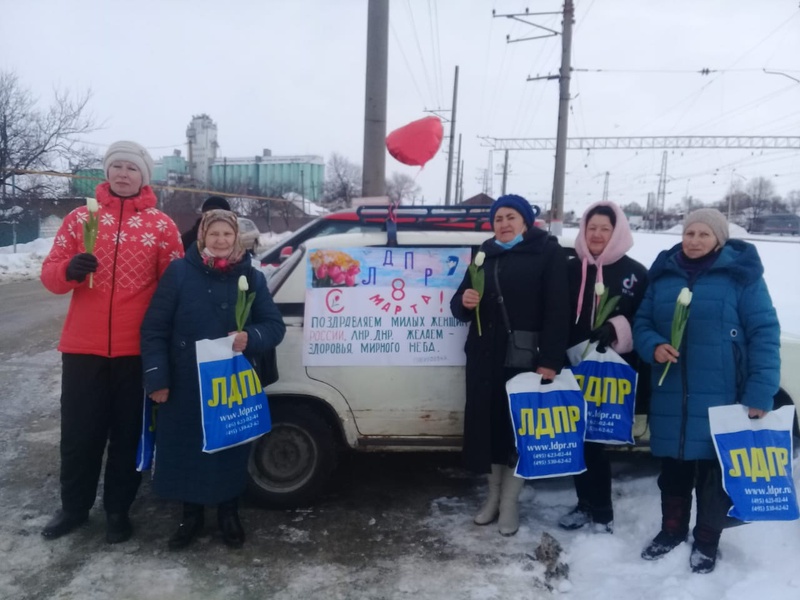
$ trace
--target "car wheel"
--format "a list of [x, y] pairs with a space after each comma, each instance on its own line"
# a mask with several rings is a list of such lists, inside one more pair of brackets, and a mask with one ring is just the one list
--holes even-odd
[[254, 442], [248, 467], [250, 479], [250, 489], [256, 497], [269, 506], [281, 508], [289, 508], [308, 504], [315, 498], [329, 480], [336, 467], [338, 456], [338, 449], [332, 427], [309, 406], [276, 406], [272, 413], [272, 430]]

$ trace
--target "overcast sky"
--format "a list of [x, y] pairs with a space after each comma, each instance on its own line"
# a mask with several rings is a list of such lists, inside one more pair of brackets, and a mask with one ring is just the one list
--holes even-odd
[[[360, 165], [362, 159], [367, 0], [140, 0], [131, 3], [96, 0], [0, 0], [0, 69], [10, 69], [45, 102], [54, 86], [93, 91], [91, 110], [104, 128], [86, 137], [102, 151], [107, 144], [122, 138], [136, 139], [158, 157], [185, 146], [185, 129], [192, 115], [206, 112], [216, 121], [222, 156], [259, 155], [264, 147], [276, 154], [342, 154]], [[726, 135], [800, 135], [800, 29], [799, 0], [576, 0], [569, 136]], [[454, 65], [460, 65], [457, 132], [463, 134], [465, 197], [482, 191], [484, 170], [492, 165], [495, 195], [500, 193], [502, 152], [491, 154], [479, 137], [555, 137], [558, 93], [557, 81], [526, 82], [526, 77], [557, 72], [560, 56], [560, 37], [508, 44], [505, 38], [529, 37], [534, 29], [491, 13], [561, 10], [561, 0], [390, 0], [388, 131], [427, 115], [426, 110], [451, 108]], [[704, 201], [720, 200], [732, 182], [763, 176], [771, 178], [779, 194], [800, 189], [800, 151], [676, 150], [668, 154], [667, 206], [675, 203], [687, 193]], [[565, 210], [580, 210], [602, 196], [604, 173], [610, 171], [609, 197], [622, 203], [646, 201], [647, 192], [656, 192], [663, 150], [631, 151], [570, 151], [568, 162]], [[548, 151], [511, 152], [508, 190], [547, 205], [553, 178], [553, 153]], [[422, 170], [402, 165], [387, 155], [387, 176], [396, 170], [417, 177], [429, 204], [444, 200], [447, 139], [440, 153]], [[560, 30], [560, 15], [539, 17], [538, 23]], [[764, 74], [764, 68], [786, 75]]]

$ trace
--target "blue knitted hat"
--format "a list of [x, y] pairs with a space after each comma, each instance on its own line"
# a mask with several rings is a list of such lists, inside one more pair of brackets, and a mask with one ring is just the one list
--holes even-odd
[[491, 205], [490, 214], [490, 222], [493, 223], [496, 213], [499, 208], [505, 207], [513, 209], [521, 215], [528, 228], [532, 228], [534, 223], [535, 217], [534, 212], [530, 204], [525, 198], [518, 195], [510, 194], [501, 196]]

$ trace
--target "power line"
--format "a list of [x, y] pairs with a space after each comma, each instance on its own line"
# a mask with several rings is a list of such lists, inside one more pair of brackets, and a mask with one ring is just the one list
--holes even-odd
[[395, 41], [411, 78], [414, 86], [424, 107], [425, 103], [426, 104], [424, 96], [421, 91], [415, 77], [407, 57], [403, 49], [402, 44], [393, 26], [390, 21], [390, 28]]
[[412, 29], [420, 58], [424, 75], [425, 76], [426, 86], [431, 97], [435, 103], [437, 94], [432, 90], [424, 56], [421, 46], [413, 13], [410, 2], [410, 0], [406, 0], [406, 5], [412, 25]]

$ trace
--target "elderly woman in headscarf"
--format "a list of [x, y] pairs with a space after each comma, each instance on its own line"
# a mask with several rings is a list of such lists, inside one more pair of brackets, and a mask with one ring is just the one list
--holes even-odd
[[246, 275], [250, 291], [256, 294], [248, 320], [241, 332], [236, 333], [232, 347], [234, 351], [255, 354], [265, 352], [280, 343], [285, 332], [283, 320], [269, 293], [263, 274], [241, 258], [246, 254], [238, 240], [238, 222], [234, 213], [223, 210], [211, 210], [204, 214], [199, 228], [198, 243], [190, 246], [184, 259], [174, 261], [164, 274], [145, 316], [141, 331], [145, 390], [158, 405], [156, 429], [156, 463], [153, 486], [158, 495], [183, 502], [183, 511], [179, 526], [167, 544], [170, 549], [180, 549], [191, 543], [204, 527], [204, 505], [218, 505], [218, 520], [223, 542], [230, 547], [239, 547], [244, 543], [245, 535], [238, 514], [238, 498], [245, 489], [250, 446], [245, 444], [210, 454], [202, 452], [203, 437], [195, 345], [198, 340], [223, 338], [236, 331], [235, 311], [239, 276]]
[[[481, 296], [473, 286], [468, 272], [450, 303], [452, 314], [460, 320], [471, 324], [466, 344], [466, 396], [463, 453], [466, 468], [481, 474], [488, 474], [488, 499], [473, 521], [480, 526], [497, 521], [501, 535], [514, 535], [519, 527], [518, 499], [525, 481], [513, 474], [518, 459], [505, 385], [508, 380], [524, 371], [536, 371], [545, 380], [552, 380], [563, 366], [569, 331], [569, 304], [565, 254], [555, 238], [534, 226], [534, 212], [527, 200], [519, 195], [503, 195], [491, 205], [490, 218], [495, 235], [481, 245], [480, 250], [484, 255], [485, 290]], [[538, 339], [538, 360], [522, 370], [504, 367], [509, 329], [535, 332]], [[508, 323], [503, 315], [502, 306], [506, 307]], [[478, 315], [482, 326], [478, 332]]]
[[[575, 242], [576, 258], [568, 261], [572, 323], [570, 334], [570, 346], [589, 340], [597, 343], [597, 350], [601, 352], [610, 347], [634, 368], [638, 368], [639, 360], [633, 349], [632, 321], [647, 286], [647, 268], [625, 254], [633, 247], [633, 239], [627, 219], [617, 204], [607, 201], [601, 201], [591, 205], [581, 218], [579, 232]], [[610, 465], [603, 443], [584, 442], [584, 456], [587, 470], [573, 478], [579, 503], [573, 510], [559, 519], [559, 525], [565, 529], [577, 529], [591, 523], [597, 532], [613, 532], [613, 514]], [[594, 324], [598, 301], [596, 286], [600, 282], [608, 291], [608, 298], [619, 297], [618, 302], [606, 321], [595, 329]], [[648, 393], [649, 379], [640, 377], [637, 389], [637, 401]]]
[[[641, 553], [646, 561], [661, 558], [688, 538], [693, 490], [698, 504], [689, 565], [694, 573], [708, 573], [715, 568], [721, 529], [732, 524], [726, 515], [731, 503], [724, 489], [710, 430], [708, 408], [739, 403], [747, 407], [751, 418], [759, 418], [773, 408], [773, 399], [780, 385], [780, 325], [763, 277], [764, 270], [755, 246], [741, 240], [730, 240], [727, 219], [716, 209], [703, 208], [690, 213], [684, 221], [682, 243], [660, 253], [649, 272], [650, 284], [634, 322], [634, 344], [643, 361], [651, 362], [653, 380], [650, 413], [650, 444], [653, 455], [663, 458], [658, 484], [661, 492], [662, 525], [661, 530]], [[684, 288], [690, 289], [688, 321], [679, 347], [673, 347], [671, 332], [676, 301]], [[655, 384], [672, 362], [662, 382]]]

